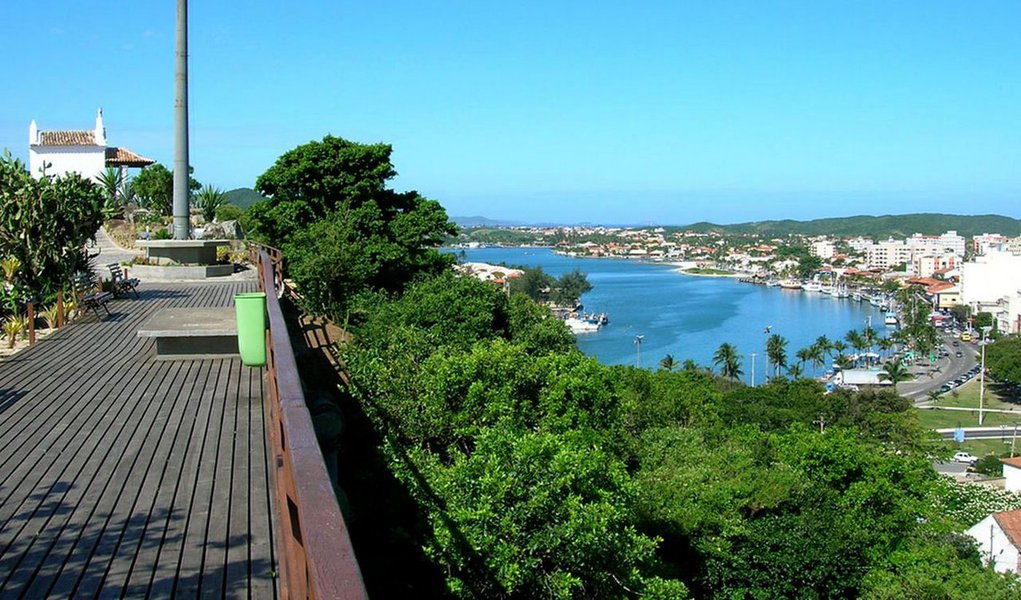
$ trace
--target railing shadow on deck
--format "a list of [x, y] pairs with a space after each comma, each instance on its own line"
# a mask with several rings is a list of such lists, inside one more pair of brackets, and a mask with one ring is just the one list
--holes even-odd
[[285, 598], [325, 598], [362, 599], [368, 597], [345, 523], [325, 465], [305, 399], [287, 327], [277, 295], [282, 286], [282, 261], [279, 251], [266, 247], [258, 248], [259, 283], [267, 298], [267, 355], [269, 415], [268, 432], [271, 448], [271, 470], [276, 516], [275, 540], [279, 565], [281, 595]]

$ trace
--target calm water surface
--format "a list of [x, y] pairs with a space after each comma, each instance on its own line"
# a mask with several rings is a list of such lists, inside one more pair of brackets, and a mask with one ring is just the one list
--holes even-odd
[[[742, 366], [747, 381], [751, 374], [751, 353], [755, 353], [756, 380], [762, 382], [765, 369], [764, 350], [767, 326], [788, 340], [788, 355], [791, 360], [798, 349], [809, 346], [820, 335], [841, 340], [850, 329], [863, 329], [870, 315], [875, 329], [885, 335], [882, 312], [868, 303], [834, 298], [828, 295], [747, 284], [728, 278], [695, 277], [677, 273], [674, 266], [625, 260], [572, 258], [558, 255], [545, 248], [493, 248], [465, 250], [465, 261], [542, 267], [546, 272], [556, 276], [577, 268], [586, 273], [594, 289], [581, 298], [587, 312], [607, 312], [611, 323], [597, 332], [577, 336], [578, 348], [607, 364], [635, 364], [637, 357], [635, 336], [644, 336], [640, 349], [642, 367], [655, 367], [666, 354], [671, 353], [679, 363], [690, 357], [701, 365], [708, 366], [716, 349], [723, 342], [733, 343], [744, 357]], [[811, 365], [806, 365], [806, 372], [811, 374]]]

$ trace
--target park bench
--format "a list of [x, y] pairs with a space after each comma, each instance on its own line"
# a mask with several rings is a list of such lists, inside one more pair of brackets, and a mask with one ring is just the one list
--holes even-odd
[[136, 278], [128, 278], [122, 268], [119, 264], [114, 263], [107, 266], [111, 274], [113, 285], [113, 295], [118, 296], [129, 293], [134, 294], [135, 298], [140, 298], [136, 288], [141, 281]]
[[112, 293], [108, 292], [104, 292], [96, 289], [95, 282], [90, 273], [80, 273], [72, 279], [75, 297], [79, 314], [87, 310], [92, 310], [98, 320], [102, 319], [99, 309], [101, 306], [109, 317], [111, 313], [105, 304], [114, 297]]
[[196, 308], [169, 308], [158, 311], [137, 331], [137, 338], [154, 338], [156, 342], [156, 359], [161, 360], [187, 360], [238, 357], [237, 332], [235, 310], [231, 307], [218, 307]]

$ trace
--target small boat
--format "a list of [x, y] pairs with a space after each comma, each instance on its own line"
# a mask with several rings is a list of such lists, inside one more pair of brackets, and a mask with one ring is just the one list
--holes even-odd
[[771, 279], [766, 281], [765, 285], [768, 287], [776, 287], [781, 285], [780, 281], [775, 279]]
[[834, 289], [833, 296], [836, 298], [848, 298], [852, 296], [846, 286], [841, 286]]
[[601, 325], [574, 317], [570, 317], [565, 319], [565, 323], [568, 327], [571, 333], [574, 334], [590, 333], [598, 331]]
[[852, 300], [857, 302], [861, 302], [863, 298], [861, 294], [857, 291], [850, 295]]
[[899, 323], [896, 313], [891, 311], [886, 313], [884, 320], [885, 325], [890, 326], [897, 326]]
[[818, 292], [822, 291], [823, 287], [819, 282], [815, 281], [810, 281], [803, 284], [803, 289], [807, 292]]
[[786, 289], [799, 289], [803, 287], [801, 282], [795, 279], [785, 279], [779, 282], [780, 287]]

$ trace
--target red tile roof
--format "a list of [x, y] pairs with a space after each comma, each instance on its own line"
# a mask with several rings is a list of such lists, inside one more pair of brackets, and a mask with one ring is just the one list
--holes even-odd
[[125, 148], [115, 147], [107, 147], [106, 152], [105, 161], [107, 166], [144, 167], [155, 163], [153, 159], [146, 158], [136, 154]]
[[994, 513], [993, 517], [1011, 542], [1016, 548], [1021, 549], [1021, 510], [1013, 510], [1004, 512]]
[[1012, 467], [1021, 468], [1021, 457], [1015, 457], [1013, 458], [1005, 459], [1001, 459], [1001, 462], [1004, 464], [1012, 466]]
[[39, 131], [39, 145], [48, 146], [96, 146], [94, 131], [88, 130], [57, 130], [55, 131]]

